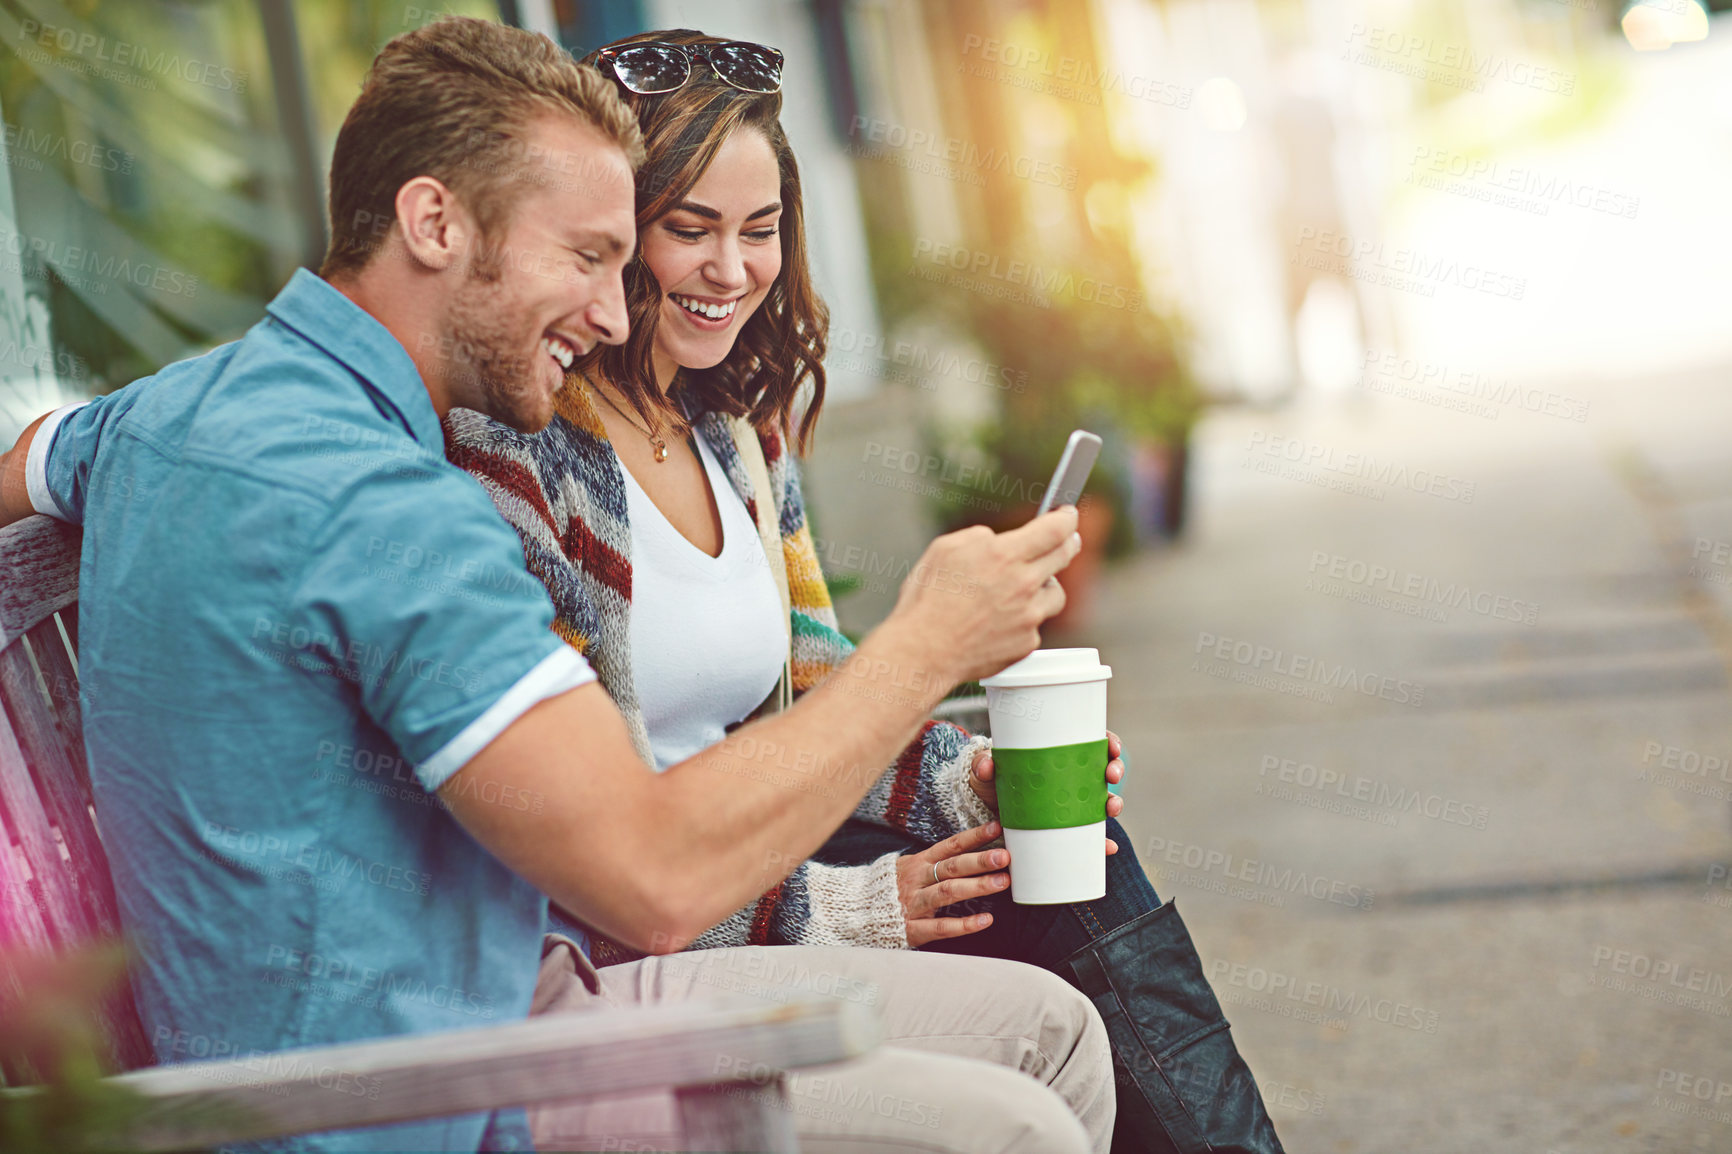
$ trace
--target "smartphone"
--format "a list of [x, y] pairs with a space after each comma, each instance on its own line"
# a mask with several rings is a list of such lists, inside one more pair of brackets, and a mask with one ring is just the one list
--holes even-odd
[[1059, 506], [1077, 504], [1101, 448], [1103, 440], [1095, 434], [1079, 429], [1071, 433], [1054, 473], [1036, 513], [1037, 517]]

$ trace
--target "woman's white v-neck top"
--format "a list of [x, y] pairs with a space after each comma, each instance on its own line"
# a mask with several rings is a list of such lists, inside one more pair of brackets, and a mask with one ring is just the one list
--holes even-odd
[[709, 556], [677, 531], [623, 465], [631, 539], [632, 582], [630, 632], [633, 679], [658, 772], [722, 740], [727, 726], [744, 718], [770, 694], [780, 676], [787, 644], [780, 597], [754, 522], [701, 434], [693, 437], [722, 521], [723, 547], [717, 558]]

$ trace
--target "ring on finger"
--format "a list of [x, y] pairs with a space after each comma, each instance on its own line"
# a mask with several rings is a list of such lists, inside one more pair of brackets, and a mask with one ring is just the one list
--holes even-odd
[[934, 883], [935, 885], [940, 884], [941, 880], [939, 873], [939, 863], [933, 863]]

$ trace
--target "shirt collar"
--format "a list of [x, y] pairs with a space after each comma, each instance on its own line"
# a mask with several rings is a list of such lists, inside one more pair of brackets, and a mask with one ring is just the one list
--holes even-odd
[[269, 314], [353, 372], [396, 412], [414, 440], [443, 455], [443, 435], [441, 425], [418, 369], [400, 342], [376, 319], [327, 282], [304, 268], [297, 268], [289, 282], [266, 308]]

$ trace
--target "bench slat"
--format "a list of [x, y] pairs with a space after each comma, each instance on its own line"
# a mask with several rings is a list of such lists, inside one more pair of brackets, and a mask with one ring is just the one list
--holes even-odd
[[0, 701], [4, 702], [25, 769], [25, 782], [35, 795], [47, 824], [59, 833], [67, 853], [62, 854], [49, 834], [54, 853], [46, 862], [30, 861], [39, 878], [56, 874], [60, 884], [51, 891], [68, 895], [72, 900], [65, 908], [51, 906], [48, 911], [62, 940], [71, 945], [118, 936], [113, 890], [84, 796], [75, 783], [80, 772], [74, 768], [74, 755], [82, 763], [82, 750], [74, 754], [51, 708], [23, 643], [17, 643], [0, 652]]
[[[55, 940], [63, 946], [120, 939], [122, 933], [114, 888], [92, 814], [92, 801], [81, 736], [76, 673], [58, 626], [52, 616], [34, 625], [0, 653], [0, 693], [43, 813], [64, 847], [45, 872], [61, 875], [59, 886], [48, 886], [36, 861], [30, 865], [37, 878], [26, 895], [44, 924], [41, 946]], [[106, 1000], [98, 1017], [109, 1069], [128, 1069], [153, 1064], [154, 1054], [128, 991], [122, 989]], [[68, 905], [55, 905], [54, 893], [73, 897]]]
[[81, 534], [79, 528], [38, 514], [0, 529], [0, 572], [6, 576], [0, 582], [0, 648], [9, 647], [15, 639], [52, 614], [76, 601]]
[[[0, 726], [0, 810], [20, 853], [31, 874], [31, 881], [46, 917], [49, 942], [56, 948], [65, 948], [89, 937], [76, 931], [83, 923], [81, 898], [63, 867], [58, 844], [11, 725]], [[12, 656], [10, 650], [0, 657]]]
[[[717, 1077], [806, 1067], [859, 1056], [878, 1042], [877, 1021], [865, 1008], [836, 1000], [812, 999], [781, 1005], [718, 1006], [704, 1003], [543, 1016], [510, 1025], [266, 1054], [252, 1059], [168, 1065], [113, 1078], [157, 1104], [119, 1141], [131, 1151], [163, 1151], [570, 1099], [625, 1094], [661, 1088], [707, 1087], [693, 1098], [711, 1097]], [[748, 1121], [778, 1089], [744, 1082], [747, 1095], [727, 1095], [736, 1105], [696, 1105], [692, 1115], [724, 1133]], [[35, 1091], [0, 1089], [0, 1101]], [[777, 1122], [762, 1122], [774, 1139]]]
[[[38, 623], [25, 636], [47, 692], [49, 704], [73, 759], [74, 776], [71, 784], [82, 795], [88, 807], [92, 798], [82, 736], [82, 718], [75, 654], [69, 649], [56, 620], [51, 618]], [[73, 618], [76, 609], [74, 605], [63, 608], [57, 616], [62, 620]]]

